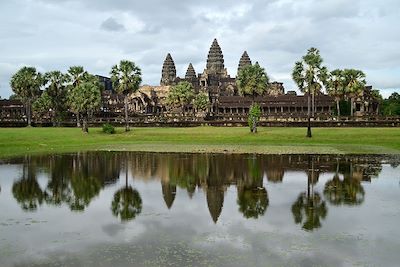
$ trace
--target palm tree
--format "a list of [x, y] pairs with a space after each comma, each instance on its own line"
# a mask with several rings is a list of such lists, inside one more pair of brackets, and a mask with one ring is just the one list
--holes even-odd
[[310, 48], [305, 56], [303, 56], [301, 61], [296, 62], [292, 73], [292, 77], [294, 81], [297, 85], [300, 91], [307, 94], [308, 98], [308, 120], [307, 137], [311, 137], [311, 124], [310, 119], [311, 115], [310, 111], [311, 107], [311, 95], [312, 97], [312, 115], [314, 118], [315, 108], [315, 94], [319, 93], [323, 87], [326, 83], [328, 71], [326, 67], [322, 65], [323, 60], [318, 49], [314, 48]]
[[51, 100], [53, 109], [54, 119], [53, 123], [59, 124], [61, 115], [61, 112], [65, 111], [66, 109], [67, 85], [66, 84], [68, 80], [68, 75], [64, 74], [59, 71], [53, 71], [45, 73], [44, 78], [47, 84], [46, 91]]
[[[71, 84], [70, 85], [69, 91], [78, 86], [84, 81], [84, 77], [88, 74], [84, 69], [82, 66], [71, 66], [68, 71], [69, 79]], [[81, 127], [80, 120], [80, 114], [81, 113], [77, 112], [74, 114], [76, 115], [77, 127]]]
[[241, 95], [248, 95], [252, 97], [252, 104], [249, 110], [249, 120], [250, 128], [251, 132], [257, 132], [257, 121], [261, 113], [259, 106], [255, 102], [255, 97], [263, 95], [267, 91], [269, 87], [269, 78], [267, 74], [264, 69], [257, 63], [253, 65], [247, 65], [240, 70], [237, 77], [236, 81], [239, 91]]
[[172, 107], [177, 107], [181, 108], [182, 115], [184, 115], [185, 107], [186, 106], [191, 103], [194, 97], [194, 92], [193, 85], [187, 81], [183, 81], [172, 87], [168, 94], [167, 99], [167, 104]]
[[32, 67], [23, 67], [14, 74], [11, 79], [10, 84], [13, 91], [23, 102], [26, 108], [28, 126], [31, 126], [32, 114], [32, 104], [36, 97], [40, 95], [40, 87], [43, 85], [44, 81], [42, 74], [36, 71], [36, 68]]
[[343, 97], [344, 93], [344, 81], [343, 70], [338, 69], [334, 69], [329, 75], [329, 77], [327, 83], [327, 90], [328, 94], [334, 98], [336, 102], [337, 112], [337, 116], [340, 117], [340, 101]]
[[353, 116], [354, 112], [354, 99], [362, 93], [366, 86], [365, 75], [361, 70], [351, 69], [344, 69], [343, 72], [345, 88], [345, 92], [348, 97], [350, 97], [351, 101], [351, 116]]
[[95, 76], [91, 75], [86, 75], [85, 80], [76, 87], [69, 91], [68, 97], [71, 111], [81, 114], [83, 122], [82, 127], [83, 132], [88, 133], [88, 124], [89, 115], [95, 111], [99, 106], [101, 102], [101, 97], [100, 86], [98, 80]]
[[128, 96], [130, 93], [134, 93], [139, 90], [140, 85], [142, 80], [141, 75], [141, 71], [139, 67], [134, 64], [136, 63], [126, 60], [122, 60], [118, 65], [114, 65], [110, 73], [114, 88], [118, 94], [124, 94], [125, 124], [125, 130], [129, 132], [128, 113]]

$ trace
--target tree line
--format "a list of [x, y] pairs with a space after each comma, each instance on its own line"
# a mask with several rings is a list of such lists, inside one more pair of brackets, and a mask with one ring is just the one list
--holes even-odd
[[[89, 119], [101, 104], [101, 97], [102, 85], [97, 77], [88, 73], [82, 66], [73, 66], [65, 73], [58, 71], [52, 71], [42, 74], [33, 67], [23, 67], [12, 76], [10, 83], [12, 89], [16, 96], [25, 104], [28, 124], [31, 125], [32, 111], [41, 117], [50, 112], [54, 125], [59, 125], [68, 111], [75, 114], [78, 126], [82, 127], [83, 132], [88, 132], [87, 124]], [[355, 99], [363, 94], [366, 84], [366, 76], [363, 71], [355, 69], [337, 69], [330, 71], [323, 64], [323, 60], [318, 49], [310, 48], [302, 58], [295, 63], [292, 73], [292, 78], [300, 91], [308, 97], [308, 122], [316, 113], [315, 96], [326, 91], [336, 102], [335, 112], [338, 117], [342, 114], [342, 110], [348, 111], [353, 116]], [[249, 116], [248, 120], [251, 132], [257, 132], [257, 123], [261, 114], [260, 106], [256, 101], [256, 97], [264, 95], [270, 88], [269, 77], [266, 71], [257, 63], [245, 66], [238, 72], [236, 82], [240, 95], [253, 97], [252, 104], [249, 108]], [[111, 68], [110, 74], [114, 90], [119, 94], [124, 96], [125, 131], [129, 131], [128, 116], [128, 96], [138, 91], [142, 80], [140, 68], [133, 61], [123, 60]], [[180, 109], [183, 115], [186, 107], [191, 104], [195, 112], [204, 112], [208, 110], [210, 102], [206, 92], [200, 92], [196, 94], [192, 84], [184, 80], [171, 88], [166, 99], [167, 109]], [[400, 96], [396, 92], [388, 99], [384, 101], [378, 90], [372, 90], [372, 97], [380, 101], [382, 108], [379, 112], [384, 115], [400, 115]], [[311, 137], [311, 129], [309, 124], [307, 136]]]
[[[84, 132], [88, 133], [88, 121], [94, 112], [100, 107], [101, 101], [101, 93], [104, 88], [96, 76], [88, 73], [82, 66], [71, 66], [65, 74], [60, 71], [51, 71], [43, 74], [39, 72], [33, 67], [24, 66], [11, 77], [10, 85], [16, 97], [21, 100], [26, 108], [28, 127], [32, 122], [32, 110], [40, 117], [50, 113], [52, 121], [55, 126], [59, 125], [68, 111], [75, 114], [77, 121], [77, 126], [82, 128]], [[118, 65], [114, 65], [110, 72], [113, 87], [116, 92], [125, 96], [125, 113], [126, 131], [129, 131], [127, 103], [129, 94], [137, 91], [142, 80], [140, 68], [130, 61], [122, 60]]]

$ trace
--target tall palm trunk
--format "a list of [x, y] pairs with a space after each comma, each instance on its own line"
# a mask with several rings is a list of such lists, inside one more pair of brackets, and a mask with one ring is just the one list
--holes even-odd
[[354, 97], [351, 97], [351, 116], [355, 115], [354, 114]]
[[257, 124], [256, 117], [251, 114], [251, 111], [255, 104], [255, 94], [253, 91], [252, 98], [252, 103], [249, 109], [249, 115], [251, 120], [251, 124], [250, 131], [253, 133], [257, 133]]
[[310, 138], [312, 137], [311, 128], [311, 121], [310, 117], [311, 115], [310, 113], [311, 105], [310, 101], [311, 102], [310, 92], [308, 92], [308, 97], [307, 95], [308, 100], [308, 104], [307, 121], [308, 121], [307, 124], [307, 133], [306, 137]]
[[312, 95], [312, 116], [314, 119], [315, 113], [315, 93], [313, 90]]
[[125, 130], [127, 133], [130, 129], [129, 130], [128, 114], [128, 95], [126, 95], [124, 99], [124, 103], [125, 115]]
[[336, 99], [337, 112], [337, 116], [339, 119], [340, 115], [340, 100], [338, 99]]
[[31, 99], [28, 99], [26, 107], [27, 117], [27, 122], [28, 126], [31, 126], [32, 117], [31, 114]]

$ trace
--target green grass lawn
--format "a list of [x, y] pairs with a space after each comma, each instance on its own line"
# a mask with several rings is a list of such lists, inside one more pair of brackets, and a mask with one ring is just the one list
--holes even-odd
[[313, 135], [311, 139], [305, 137], [306, 128], [259, 128], [258, 134], [251, 134], [246, 127], [196, 127], [192, 128], [134, 128], [126, 134], [122, 128], [118, 128], [116, 134], [111, 135], [103, 134], [100, 128], [90, 128], [90, 134], [84, 134], [79, 128], [0, 128], [0, 157], [17, 156], [27, 154], [97, 150], [175, 152], [217, 152], [240, 153], [266, 153], [275, 154], [308, 153], [331, 154], [400, 154], [400, 128], [313, 128]]

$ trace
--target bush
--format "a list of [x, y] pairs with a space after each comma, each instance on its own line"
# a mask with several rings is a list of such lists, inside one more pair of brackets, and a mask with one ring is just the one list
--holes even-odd
[[108, 123], [104, 124], [103, 123], [102, 129], [104, 133], [110, 134], [114, 134], [115, 132], [115, 127]]

